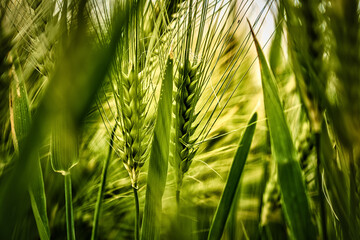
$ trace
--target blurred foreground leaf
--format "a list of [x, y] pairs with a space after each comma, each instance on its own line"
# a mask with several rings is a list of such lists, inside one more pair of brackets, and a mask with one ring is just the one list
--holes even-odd
[[[24, 140], [27, 136], [31, 123], [30, 107], [24, 79], [23, 79], [20, 67], [16, 59], [10, 70], [10, 74], [9, 75], [12, 81], [10, 96], [10, 117], [13, 141], [14, 145], [18, 152], [19, 155], [23, 150], [24, 144]], [[40, 237], [42, 240], [46, 239], [50, 239], [50, 233], [46, 207], [46, 199], [42, 171], [39, 158], [36, 158], [39, 160], [34, 163], [34, 167], [33, 169], [35, 177], [31, 182], [28, 189], [30, 197], [33, 212]]]
[[85, 14], [86, 1], [80, 1], [79, 4], [73, 4], [77, 7], [75, 16], [76, 22], [70, 31], [69, 37], [69, 41], [62, 50], [56, 65], [55, 71], [32, 122], [28, 135], [24, 140], [24, 147], [22, 151], [7, 174], [2, 176], [0, 195], [0, 204], [1, 208], [0, 215], [0, 239], [11, 239], [13, 231], [17, 222], [24, 214], [28, 203], [24, 201], [29, 183], [33, 182], [37, 176], [36, 167], [36, 162], [38, 159], [38, 150], [40, 146], [47, 137], [54, 124], [61, 113], [67, 112], [70, 121], [74, 124], [75, 128], [81, 128], [84, 119], [91, 105], [95, 98], [95, 95], [108, 73], [109, 68], [116, 54], [116, 49], [121, 37], [123, 23], [127, 18], [123, 12], [117, 12], [112, 20], [112, 25], [109, 44], [102, 46], [95, 46], [93, 37], [86, 30], [87, 23]]

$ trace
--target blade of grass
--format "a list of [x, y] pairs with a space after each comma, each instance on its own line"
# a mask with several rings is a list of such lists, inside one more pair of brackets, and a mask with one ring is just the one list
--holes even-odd
[[[18, 153], [23, 150], [24, 140], [28, 133], [31, 125], [31, 118], [29, 102], [25, 84], [18, 62], [16, 59], [10, 70], [10, 75], [13, 81], [11, 88], [10, 99], [10, 111], [11, 127], [15, 149], [17, 149]], [[41, 240], [50, 239], [50, 232], [46, 208], [46, 198], [40, 160], [34, 163], [34, 177], [30, 183], [28, 191], [30, 196], [31, 204], [39, 235]]]
[[243, 136], [240, 142], [231, 167], [230, 171], [223, 194], [222, 193], [221, 199], [216, 211], [215, 216], [212, 223], [208, 237], [208, 240], [214, 240], [221, 239], [228, 216], [233, 202], [240, 179], [242, 174], [249, 151], [256, 126], [257, 114], [258, 113], [254, 113], [250, 120]]
[[164, 192], [166, 181], [168, 165], [170, 138], [170, 134], [172, 110], [173, 71], [173, 60], [171, 55], [167, 61], [164, 78], [161, 89], [161, 94], [157, 111], [157, 117], [155, 126], [148, 171], [146, 195], [144, 211], [143, 223], [141, 234], [141, 239], [145, 240], [150, 239], [159, 239], [160, 235], [161, 218], [162, 208], [162, 197]]
[[285, 213], [289, 225], [294, 239], [316, 239], [315, 229], [312, 223], [308, 200], [299, 164], [296, 160], [296, 152], [292, 140], [289, 128], [286, 121], [282, 107], [277, 87], [275, 78], [269, 67], [265, 57], [253, 31], [249, 23], [258, 54], [260, 66], [263, 90], [265, 110], [268, 121], [272, 150], [277, 166], [278, 174], [278, 178], [281, 190]]

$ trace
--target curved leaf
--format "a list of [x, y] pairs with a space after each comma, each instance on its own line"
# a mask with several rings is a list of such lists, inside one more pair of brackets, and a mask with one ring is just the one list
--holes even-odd
[[278, 175], [278, 179], [281, 190], [285, 213], [294, 239], [316, 239], [315, 230], [311, 220], [310, 210], [300, 166], [296, 159], [296, 151], [291, 136], [289, 128], [287, 124], [281, 103], [274, 75], [270, 69], [260, 46], [252, 29], [251, 30], [256, 47], [260, 64], [261, 75], [263, 90], [265, 110], [267, 116], [273, 155], [277, 165]]

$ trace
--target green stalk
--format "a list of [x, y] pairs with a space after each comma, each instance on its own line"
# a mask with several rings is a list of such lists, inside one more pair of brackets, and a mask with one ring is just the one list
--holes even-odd
[[75, 234], [74, 219], [73, 212], [72, 197], [71, 178], [70, 172], [66, 172], [64, 176], [65, 180], [65, 198], [66, 212], [66, 216], [67, 236], [67, 240], [75, 240]]
[[97, 239], [98, 230], [98, 226], [101, 208], [103, 196], [105, 189], [107, 174], [107, 172], [112, 153], [114, 139], [115, 133], [117, 127], [117, 123], [115, 123], [115, 125], [112, 131], [110, 141], [108, 155], [103, 167], [101, 182], [100, 188], [98, 194], [95, 210], [94, 217], [91, 240], [93, 240]]
[[138, 189], [134, 187], [133, 188], [134, 195], [135, 207], [135, 211], [136, 209], [135, 216], [135, 225], [134, 238], [135, 240], [139, 240], [140, 224], [140, 217], [139, 204]]
[[64, 110], [62, 116], [57, 117], [55, 125], [52, 130], [51, 147], [51, 164], [54, 171], [60, 173], [64, 176], [65, 184], [65, 199], [66, 215], [67, 237], [68, 240], [75, 240], [75, 235], [74, 222], [72, 200], [71, 177], [70, 172], [72, 167], [76, 165], [78, 161], [77, 159], [78, 153], [77, 135], [73, 123], [66, 119], [67, 114]]
[[180, 204], [180, 197], [181, 191], [180, 189], [176, 189], [176, 215], [178, 222], [179, 220], [181, 225], [179, 226], [183, 226], [183, 222], [180, 217], [181, 216], [180, 211], [181, 213]]

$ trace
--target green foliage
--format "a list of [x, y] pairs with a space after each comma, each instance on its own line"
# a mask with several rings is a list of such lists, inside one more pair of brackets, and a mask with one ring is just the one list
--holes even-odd
[[[5, 239], [9, 239], [15, 227], [17, 221], [24, 214], [27, 204], [19, 204], [24, 198], [28, 184], [32, 182], [36, 172], [34, 169], [38, 158], [38, 151], [40, 146], [47, 136], [57, 115], [64, 112], [59, 109], [66, 110], [71, 122], [79, 126], [86, 113], [89, 106], [98, 87], [104, 78], [112, 59], [113, 54], [119, 40], [120, 33], [118, 29], [113, 32], [109, 46], [104, 47], [101, 52], [99, 49], [91, 48], [85, 44], [81, 44], [86, 38], [82, 30], [84, 22], [81, 22], [81, 17], [79, 17], [79, 26], [73, 32], [70, 38], [72, 43], [67, 50], [67, 55], [57, 67], [53, 75], [52, 80], [33, 119], [28, 135], [24, 140], [24, 147], [18, 158], [2, 183], [0, 197], [1, 205], [10, 207], [4, 209], [1, 213], [0, 222], [1, 229], [7, 229], [1, 233], [1, 237]], [[88, 70], [81, 72], [74, 69], [80, 64]], [[120, 18], [113, 21], [119, 27], [119, 23], [124, 20]], [[84, 5], [80, 4], [78, 9], [83, 10]], [[81, 16], [81, 10], [78, 15]]]
[[[328, 222], [336, 222], [342, 227], [330, 230], [345, 238], [359, 238], [355, 225], [359, 224], [359, 211], [357, 205], [359, 194], [358, 188], [355, 187], [359, 163], [359, 158], [354, 150], [358, 144], [358, 133], [356, 126], [359, 118], [358, 111], [353, 103], [360, 97], [358, 90], [358, 63], [360, 58], [359, 45], [359, 22], [358, 1], [324, 1], [320, 2], [304, 1], [300, 6], [291, 1], [283, 1], [287, 19], [286, 23], [289, 40], [289, 51], [296, 79], [297, 87], [313, 132], [316, 137], [318, 192], [321, 211], [322, 237], [327, 238], [328, 228], [333, 228]], [[331, 211], [325, 211], [325, 197]], [[333, 146], [341, 154], [334, 153]], [[325, 145], [323, 139], [327, 139]], [[322, 154], [326, 155], [325, 159]]]
[[231, 206], [233, 206], [233, 201], [235, 197], [238, 186], [245, 164], [250, 148], [256, 125], [257, 117], [257, 113], [255, 113], [251, 118], [240, 142], [233, 161], [229, 174], [225, 187], [224, 191], [221, 197], [221, 199], [216, 211], [214, 219], [211, 226], [209, 234], [208, 239], [220, 239], [223, 233], [224, 227], [230, 211]]
[[[20, 69], [16, 70], [15, 66], [19, 67], [17, 60], [15, 62], [10, 69], [9, 76], [12, 80], [12, 84], [10, 92], [10, 117], [12, 132], [12, 138], [14, 142], [14, 146], [18, 153], [22, 152], [24, 147], [24, 140], [27, 136], [31, 123], [30, 108], [24, 80]], [[50, 239], [50, 232], [46, 208], [46, 197], [44, 187], [43, 177], [40, 163], [39, 161], [35, 163], [34, 169], [35, 173], [35, 178], [29, 185], [29, 192], [31, 203], [39, 234], [41, 239]]]
[[170, 140], [170, 133], [172, 106], [173, 71], [173, 60], [170, 55], [167, 61], [161, 91], [158, 108], [157, 109], [157, 114], [149, 162], [149, 167], [147, 181], [146, 195], [144, 211], [144, 223], [142, 227], [141, 239], [158, 239], [160, 235], [162, 206], [162, 198], [166, 183], [168, 164]]
[[[359, 239], [360, 207], [359, 168], [360, 164], [359, 87], [359, 0], [281, 1], [138, 0], [132, 1], [83, 0], [79, 1], [59, 0], [5, 0], [0, 2], [0, 230], [0, 239], [51, 239], [87, 239], [319, 239]], [[274, 17], [275, 27], [270, 39], [265, 39], [260, 34], [269, 32], [262, 25], [269, 22], [266, 16]], [[246, 18], [250, 19], [261, 46], [246, 25]], [[255, 64], [257, 55], [260, 61], [260, 68]], [[257, 113], [247, 122], [255, 108]]]
[[296, 154], [288, 126], [284, 115], [279, 96], [275, 78], [268, 65], [264, 55], [253, 31], [252, 33], [258, 54], [260, 65], [262, 80], [264, 99], [265, 110], [268, 121], [272, 150], [277, 164], [278, 178], [284, 203], [285, 211], [294, 239], [315, 239], [315, 231], [311, 222], [310, 211], [308, 201], [300, 167], [296, 159]]

